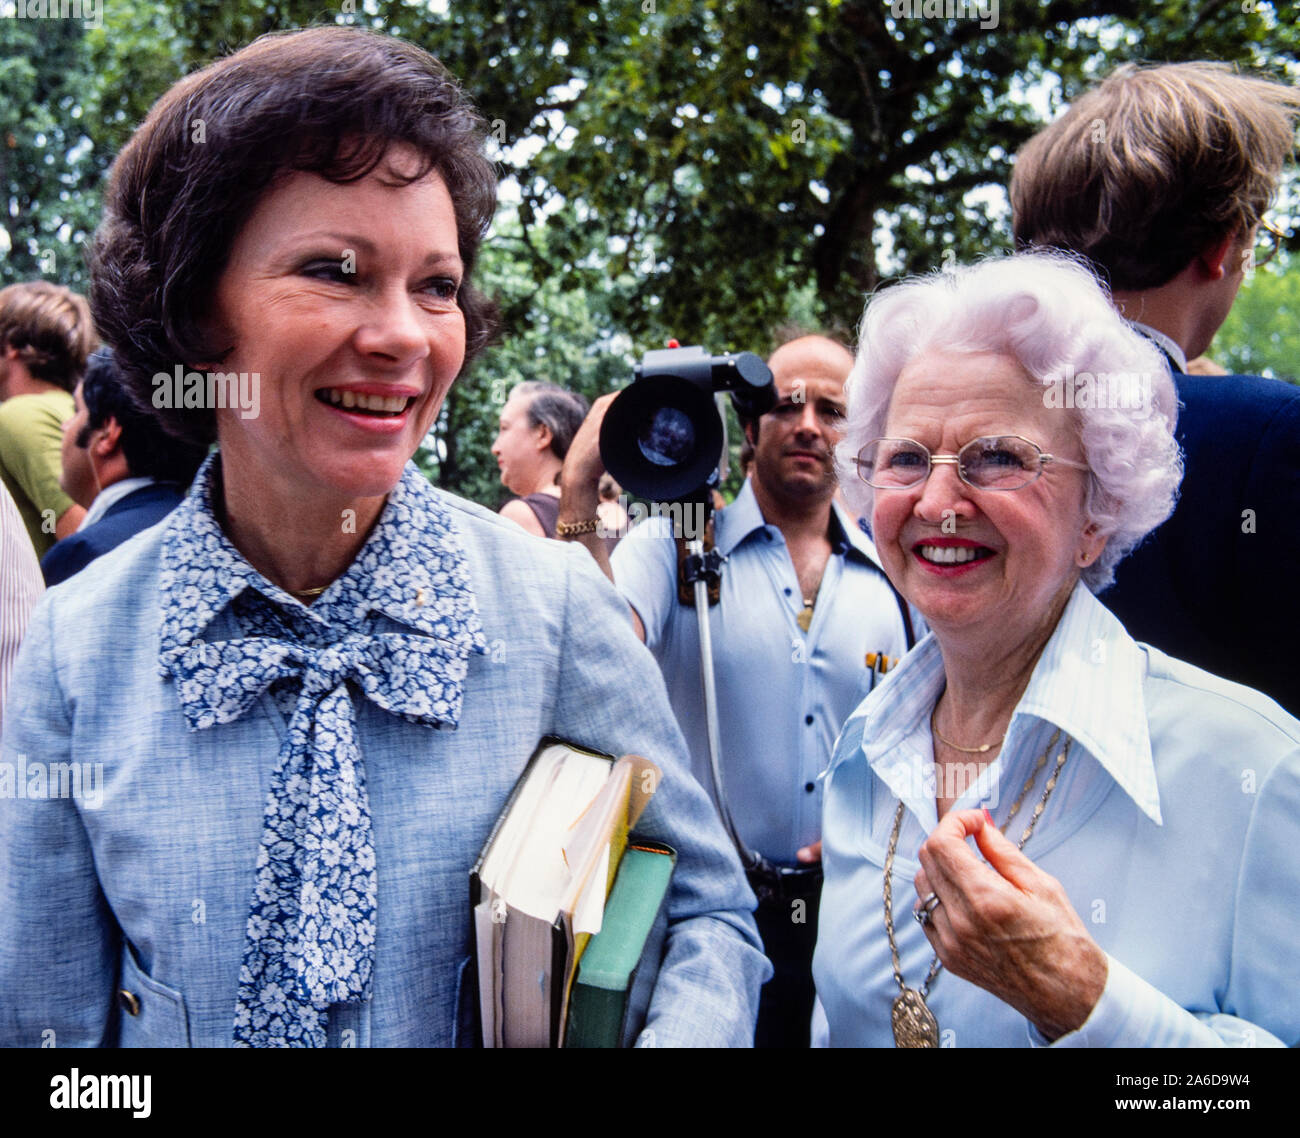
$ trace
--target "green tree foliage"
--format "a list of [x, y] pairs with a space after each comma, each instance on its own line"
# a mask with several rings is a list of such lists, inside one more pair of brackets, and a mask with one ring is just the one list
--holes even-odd
[[7, 238], [3, 278], [5, 282], [41, 277], [79, 283], [83, 268], [75, 251], [94, 228], [99, 200], [95, 191], [100, 172], [81, 97], [88, 68], [87, 30], [81, 21], [4, 19], [0, 21], [0, 185], [4, 195], [3, 222]]
[[[1129, 60], [1220, 59], [1293, 77], [1300, 72], [1300, 33], [1291, 6], [1254, 0], [1002, 0], [986, 12], [997, 19], [938, 19], [933, 0], [610, 0], [597, 6], [542, 0], [110, 0], [98, 29], [70, 21], [0, 20], [0, 171], [10, 252], [0, 272], [3, 281], [41, 276], [82, 284], [80, 249], [93, 226], [108, 164], [153, 100], [177, 77], [267, 31], [331, 21], [366, 25], [411, 39], [439, 56], [473, 94], [489, 124], [507, 189], [483, 263], [484, 279], [502, 298], [505, 339], [456, 388], [422, 458], [443, 483], [495, 506], [501, 495], [489, 446], [502, 397], [519, 378], [549, 378], [592, 394], [628, 375], [631, 361], [670, 336], [717, 350], [770, 348], [772, 329], [795, 311], [806, 321], [854, 326], [866, 294], [887, 278], [1006, 247], [1005, 194], [1012, 155], [1041, 122], [1114, 65]], [[1283, 368], [1284, 335], [1255, 340], [1256, 368]]]
[[1227, 319], [1214, 338], [1207, 356], [1232, 373], [1270, 375], [1300, 384], [1300, 257], [1282, 255], [1277, 260], [1255, 271], [1243, 285]]
[[[517, 16], [477, 25], [464, 73], [489, 113], [503, 123], [506, 142], [539, 138], [546, 144], [523, 160], [510, 160], [524, 191], [518, 214], [526, 230], [548, 229], [553, 249], [576, 252], [550, 267], [572, 284], [586, 284], [590, 273], [579, 254], [596, 243], [614, 251], [611, 269], [636, 268], [636, 289], [609, 289], [610, 316], [638, 341], [717, 339], [757, 346], [784, 312], [792, 289], [813, 282], [821, 316], [852, 325], [884, 272], [914, 272], [936, 267], [947, 249], [962, 259], [1006, 244], [1005, 219], [989, 209], [987, 188], [1004, 186], [1014, 152], [1050, 112], [1115, 64], [1130, 59], [1174, 60], [1206, 57], [1278, 68], [1297, 58], [1295, 25], [1266, 4], [1168, 3], [1154, 19], [1147, 5], [1125, 2], [1002, 3], [994, 29], [979, 21], [894, 16], [925, 6], [869, 0], [811, 3], [784, 0], [739, 6], [720, 0], [658, 0], [546, 11], [550, 24], [533, 18], [535, 48], [524, 47]], [[556, 44], [564, 44], [559, 86], [553, 86]], [[485, 83], [475, 69], [485, 62], [492, 73]]]
[[494, 507], [510, 496], [499, 483], [497, 466], [490, 452], [501, 410], [515, 384], [529, 380], [551, 381], [592, 398], [623, 384], [633, 364], [630, 339], [625, 335], [611, 336], [604, 297], [599, 288], [585, 289], [561, 284], [557, 277], [538, 280], [528, 271], [529, 257], [521, 253], [522, 239], [517, 219], [503, 212], [484, 250], [481, 265], [482, 285], [501, 305], [502, 339], [483, 360], [457, 381], [447, 399], [445, 410], [419, 459], [427, 471], [471, 498]]

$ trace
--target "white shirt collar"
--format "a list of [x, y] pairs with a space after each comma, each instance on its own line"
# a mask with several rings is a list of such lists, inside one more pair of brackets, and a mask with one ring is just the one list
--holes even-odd
[[1131, 326], [1166, 352], [1177, 365], [1179, 371], [1185, 374], [1187, 370], [1187, 358], [1180, 345], [1166, 334], [1150, 326], [1137, 321], [1129, 321]]
[[155, 479], [144, 477], [129, 477], [115, 482], [101, 490], [93, 501], [85, 517], [78, 527], [78, 533], [100, 520], [111, 507], [133, 492], [154, 483]]
[[[1144, 697], [1145, 654], [1120, 623], [1080, 582], [1075, 588], [1013, 714], [1007, 738], [1015, 738], [1018, 717], [1030, 716], [1050, 722], [1086, 750], [1136, 804], [1158, 825], [1162, 821]], [[920, 785], [907, 755], [917, 749], [904, 743], [918, 732], [929, 731], [925, 724], [944, 686], [943, 660], [936, 637], [930, 633], [856, 710], [844, 727], [864, 718], [860, 754], [897, 797], [910, 803]], [[836, 754], [835, 766], [855, 758], [857, 751]]]

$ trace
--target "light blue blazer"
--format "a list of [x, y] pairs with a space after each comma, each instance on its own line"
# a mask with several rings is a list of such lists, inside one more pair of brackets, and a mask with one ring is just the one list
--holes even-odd
[[[238, 977], [269, 781], [286, 725], [272, 698], [236, 722], [190, 733], [171, 681], [159, 675], [158, 561], [165, 521], [102, 557], [74, 586], [51, 589], [35, 612], [16, 666], [0, 746], [0, 1045], [230, 1046]], [[489, 650], [470, 657], [462, 716], [455, 731], [413, 724], [357, 698], [357, 719], [373, 819], [379, 901], [373, 998], [364, 1004], [335, 1005], [329, 1017], [330, 1045], [417, 1046], [471, 1044], [468, 872], [523, 765], [541, 736], [553, 733], [611, 753], [635, 752], [654, 758], [665, 774], [638, 828], [678, 848], [666, 957], [650, 1009], [646, 1041], [659, 1045], [749, 1045], [760, 985], [769, 971], [749, 913], [754, 901], [706, 795], [686, 771], [686, 754], [657, 668], [632, 631], [627, 608], [582, 549], [531, 537], [479, 507], [442, 493], [461, 538]], [[241, 635], [226, 610], [216, 637]]]

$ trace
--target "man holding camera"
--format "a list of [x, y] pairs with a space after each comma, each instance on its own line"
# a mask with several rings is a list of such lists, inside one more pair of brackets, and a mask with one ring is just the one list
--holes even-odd
[[[843, 386], [854, 359], [847, 349], [823, 337], [805, 336], [783, 345], [770, 358], [777, 404], [744, 428], [754, 451], [748, 479], [735, 501], [713, 518], [713, 545], [723, 559], [717, 604], [709, 612], [717, 692], [723, 792], [742, 841], [769, 863], [749, 875], [760, 901], [756, 917], [776, 973], [763, 992], [756, 1037], [757, 1046], [807, 1046], [814, 992], [810, 973], [820, 887], [821, 774], [843, 722], [866, 694], [885, 657], [896, 659], [907, 649], [909, 617], [880, 568], [871, 542], [835, 502], [834, 452], [844, 414]], [[608, 559], [596, 527], [600, 426], [613, 395], [597, 400], [573, 444], [562, 474], [559, 534], [583, 542], [628, 602], [636, 630], [659, 661], [675, 714], [690, 749], [695, 776], [712, 793], [696, 612], [678, 598], [679, 539], [667, 517], [652, 518], [633, 530]]]

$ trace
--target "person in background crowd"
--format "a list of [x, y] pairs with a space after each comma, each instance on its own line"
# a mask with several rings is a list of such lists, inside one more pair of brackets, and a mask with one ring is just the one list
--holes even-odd
[[157, 523], [177, 506], [208, 450], [202, 446], [184, 443], [165, 433], [151, 416], [142, 413], [132, 402], [109, 349], [101, 348], [90, 357], [84, 377], [74, 392], [77, 413], [63, 425], [61, 487], [88, 512], [77, 532], [58, 542], [42, 559], [41, 567], [47, 586], [58, 584], [133, 535]]
[[619, 500], [623, 490], [612, 476], [606, 473], [601, 476], [598, 487], [600, 501], [597, 507], [597, 515], [600, 520], [602, 529], [608, 534], [621, 535], [625, 532], [629, 522], [628, 514]]
[[1016, 245], [1055, 247], [1086, 255], [1108, 283], [1120, 312], [1160, 349], [1174, 376], [1181, 405], [1177, 438], [1186, 458], [1181, 497], [1173, 517], [1124, 563], [1103, 599], [1134, 637], [1229, 678], [1260, 689], [1300, 714], [1300, 678], [1289, 631], [1300, 627], [1300, 591], [1279, 583], [1278, 571], [1300, 564], [1300, 388], [1255, 376], [1189, 376], [1187, 361], [1205, 353], [1248, 274], [1276, 251], [1277, 230], [1264, 216], [1294, 145], [1300, 92], [1290, 85], [1236, 73], [1224, 63], [1184, 63], [1146, 68], [1124, 65], [1025, 145], [1016, 161], [1010, 189]]
[[[844, 417], [843, 385], [854, 360], [847, 348], [821, 336], [804, 336], [779, 346], [769, 360], [779, 399], [772, 410], [744, 428], [754, 451], [748, 479], [734, 502], [714, 515], [714, 547], [725, 556], [718, 604], [710, 610], [725, 796], [742, 840], [776, 867], [772, 872], [750, 872], [759, 899], [758, 924], [776, 975], [764, 990], [755, 1042], [759, 1047], [808, 1046], [814, 995], [810, 971], [820, 891], [821, 775], [840, 728], [874, 676], [866, 662], [868, 654], [898, 658], [909, 646], [904, 617], [868, 538], [834, 502], [833, 451]], [[608, 559], [596, 534], [579, 535], [633, 609], [634, 627], [658, 660], [699, 781], [711, 787], [696, 612], [678, 599], [678, 547], [668, 518], [651, 518], [634, 528]], [[562, 478], [561, 522], [582, 527], [598, 508], [599, 427], [612, 396], [597, 401], [576, 439]]]
[[[494, 315], [471, 275], [497, 200], [484, 123], [445, 68], [420, 48], [391, 36], [341, 25], [268, 35], [181, 80], [162, 96], [115, 161], [91, 260], [93, 306], [126, 381], [146, 407], [155, 372], [212, 365], [260, 376], [260, 415], [247, 418], [230, 406], [157, 408], [160, 424], [198, 444], [217, 443], [181, 505], [161, 524], [103, 556], [75, 587], [50, 589], [33, 619], [15, 671], [0, 755], [102, 770], [99, 808], [62, 797], [0, 799], [0, 1046], [36, 1046], [51, 1033], [60, 1046], [431, 1046], [474, 1042], [468, 875], [539, 738], [555, 734], [607, 753], [651, 755], [663, 774], [637, 828], [679, 854], [665, 904], [667, 937], [644, 1028], [655, 1045], [741, 1046], [751, 1040], [760, 986], [768, 971], [749, 910], [754, 900], [705, 794], [685, 770], [685, 750], [652, 659], [631, 633], [622, 602], [580, 551], [531, 539], [490, 512], [431, 486], [411, 460], [465, 362], [487, 344]], [[191, 143], [193, 117], [207, 122], [207, 144]]]
[[[839, 739], [827, 778], [824, 849], [826, 876], [814, 972], [832, 1046], [1262, 1046], [1300, 1042], [1300, 723], [1269, 698], [1136, 642], [1096, 597], [1121, 559], [1173, 510], [1180, 471], [1174, 385], [1155, 347], [1125, 324], [1085, 266], [1060, 254], [1026, 253], [887, 287], [872, 299], [864, 317], [839, 463], [854, 507], [871, 515], [878, 553], [891, 579], [933, 630], [853, 714]], [[1102, 372], [1122, 376], [1122, 395], [1135, 396], [1149, 374], [1148, 399], [1097, 403], [1078, 396]]]
[[583, 397], [551, 383], [528, 381], [515, 385], [501, 413], [498, 432], [491, 449], [500, 467], [502, 483], [517, 496], [501, 507], [500, 514], [536, 536], [554, 538], [560, 496], [559, 475], [571, 443], [588, 410], [588, 403]]
[[30, 613], [44, 590], [34, 552], [17, 509], [6, 487], [0, 482], [0, 727], [3, 727], [5, 698], [13, 668], [26, 630]]
[[40, 281], [12, 285], [0, 290], [0, 478], [11, 492], [38, 558], [57, 541], [75, 532], [86, 512], [60, 486], [61, 424], [75, 413], [72, 392], [84, 370], [88, 355], [95, 346], [95, 332], [86, 300], [62, 286]]

